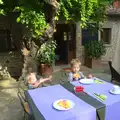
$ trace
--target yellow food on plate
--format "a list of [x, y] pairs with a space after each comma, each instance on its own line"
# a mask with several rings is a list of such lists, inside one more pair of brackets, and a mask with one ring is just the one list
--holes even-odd
[[62, 100], [58, 102], [57, 105], [62, 107], [66, 109], [71, 108], [70, 102], [67, 100]]

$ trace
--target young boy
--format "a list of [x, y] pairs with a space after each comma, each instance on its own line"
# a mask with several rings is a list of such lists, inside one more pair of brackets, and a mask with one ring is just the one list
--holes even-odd
[[47, 78], [41, 78], [38, 80], [37, 81], [36, 74], [35, 72], [34, 74], [32, 67], [29, 66], [27, 69], [27, 72], [26, 81], [28, 85], [28, 86], [29, 89], [33, 89], [39, 87], [41, 83], [42, 83], [46, 81], [51, 81], [52, 76], [50, 76]]
[[71, 71], [68, 75], [68, 79], [71, 83], [71, 81], [76, 81], [81, 79], [85, 77], [81, 71], [80, 73], [80, 68], [81, 64], [79, 60], [77, 59], [72, 59], [71, 64]]

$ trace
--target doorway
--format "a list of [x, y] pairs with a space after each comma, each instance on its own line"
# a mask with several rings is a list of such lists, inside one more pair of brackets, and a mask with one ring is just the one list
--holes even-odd
[[73, 24], [57, 24], [56, 27], [56, 31], [54, 35], [54, 39], [56, 40], [57, 46], [56, 51], [56, 55], [57, 55], [59, 59], [55, 61], [57, 62], [56, 63], [57, 65], [62, 64], [68, 64], [71, 60], [71, 59], [75, 57], [76, 39], [76, 26]]

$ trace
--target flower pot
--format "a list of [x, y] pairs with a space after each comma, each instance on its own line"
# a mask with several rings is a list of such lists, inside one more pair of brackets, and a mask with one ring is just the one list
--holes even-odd
[[51, 75], [53, 73], [53, 69], [52, 65], [44, 64], [40, 64], [40, 74], [43, 75]]
[[118, 0], [117, 0], [113, 2], [113, 7], [117, 9], [120, 8], [120, 1]]
[[101, 58], [97, 59], [89, 58], [86, 54], [85, 57], [85, 65], [89, 68], [94, 69], [99, 68], [97, 69], [101, 68]]
[[87, 53], [87, 50], [85, 48], [85, 64], [88, 68], [92, 68], [92, 58], [89, 58], [86, 53]]
[[101, 69], [102, 65], [101, 63], [101, 59], [97, 59], [87, 58], [85, 60], [85, 64], [88, 68], [95, 69]]
[[101, 63], [101, 59], [100, 58], [98, 59], [92, 59], [92, 69], [101, 69], [102, 65]]
[[85, 57], [85, 64], [88, 68], [92, 68], [92, 59], [87, 57]]

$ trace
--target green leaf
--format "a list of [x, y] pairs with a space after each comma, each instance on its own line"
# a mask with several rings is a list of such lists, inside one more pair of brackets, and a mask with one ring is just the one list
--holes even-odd
[[20, 21], [20, 17], [18, 17], [17, 20], [18, 24]]

